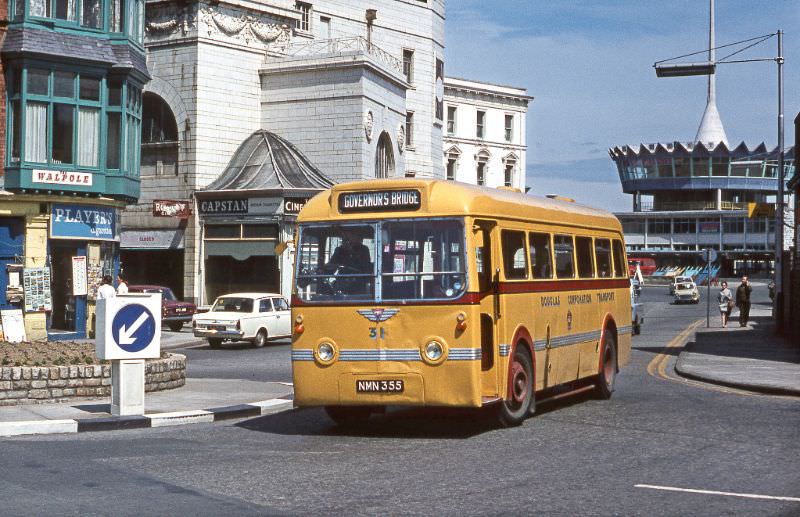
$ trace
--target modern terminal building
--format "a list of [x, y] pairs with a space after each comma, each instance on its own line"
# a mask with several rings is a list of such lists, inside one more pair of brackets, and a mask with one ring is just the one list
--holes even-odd
[[[103, 275], [114, 275], [119, 266], [119, 218], [125, 206], [138, 200], [142, 91], [149, 79], [144, 52], [144, 0], [93, 0], [54, 2], [42, 0], [13, 0], [7, 3], [8, 26], [2, 47], [4, 125], [2, 167], [0, 175], [0, 303], [6, 336], [24, 330], [27, 340], [82, 338], [91, 334], [96, 289]], [[21, 311], [22, 322], [12, 314]]]
[[[720, 252], [720, 275], [730, 276], [744, 273], [770, 275], [774, 266], [776, 236], [775, 217], [767, 214], [749, 218], [748, 209], [751, 203], [771, 204], [773, 210], [778, 190], [778, 148], [770, 149], [763, 143], [750, 147], [743, 142], [734, 146], [729, 143], [716, 104], [715, 75], [709, 75], [707, 104], [694, 140], [617, 146], [609, 150], [610, 157], [616, 163], [623, 191], [633, 196], [632, 211], [616, 213], [622, 224], [630, 257], [654, 257], [658, 266], [696, 265], [701, 263], [702, 249], [712, 248]], [[785, 178], [791, 178], [795, 168], [794, 147], [784, 151]], [[786, 250], [793, 239], [791, 228], [788, 224], [784, 231]], [[793, 210], [786, 208], [785, 221], [793, 221]], [[714, 48], [712, 28], [710, 48]]]

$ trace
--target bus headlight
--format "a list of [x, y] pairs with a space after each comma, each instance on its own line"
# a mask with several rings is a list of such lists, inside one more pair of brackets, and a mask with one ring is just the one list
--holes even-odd
[[318, 361], [324, 364], [330, 364], [335, 359], [336, 355], [336, 349], [333, 343], [328, 342], [324, 341], [317, 346], [316, 355]]
[[440, 341], [436, 339], [432, 339], [425, 344], [422, 350], [423, 359], [430, 364], [439, 364], [445, 359], [446, 353], [445, 345]]

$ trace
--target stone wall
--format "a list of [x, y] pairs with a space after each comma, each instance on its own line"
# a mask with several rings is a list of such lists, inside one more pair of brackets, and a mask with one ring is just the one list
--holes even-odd
[[[0, 406], [7, 406], [21, 404], [63, 402], [75, 397], [103, 397], [111, 395], [111, 363], [102, 365], [82, 365], [39, 367], [1, 367], [0, 372]], [[185, 385], [186, 357], [180, 354], [171, 354], [167, 358], [147, 361], [145, 369], [145, 391], [150, 392], [177, 388]]]

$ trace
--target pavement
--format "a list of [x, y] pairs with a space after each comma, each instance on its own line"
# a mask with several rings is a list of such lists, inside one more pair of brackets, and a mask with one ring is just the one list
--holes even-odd
[[771, 307], [766, 304], [753, 304], [748, 327], [740, 328], [738, 322], [738, 309], [734, 309], [728, 328], [721, 328], [718, 312], [712, 316], [712, 327], [698, 330], [693, 339], [685, 345], [678, 358], [675, 368], [677, 373], [685, 377], [700, 381], [769, 394], [800, 396], [800, 344], [776, 336], [774, 323], [771, 317]]
[[[68, 433], [203, 423], [208, 423], [227, 419], [272, 414], [293, 408], [293, 388], [289, 383], [236, 379], [187, 377], [185, 386], [175, 389], [145, 394], [145, 416], [111, 416], [110, 399], [77, 399], [66, 403], [34, 404], [0, 407], [0, 437], [36, 434]], [[205, 343], [205, 340], [196, 338], [189, 332], [166, 332], [162, 332], [162, 350], [172, 350]]]

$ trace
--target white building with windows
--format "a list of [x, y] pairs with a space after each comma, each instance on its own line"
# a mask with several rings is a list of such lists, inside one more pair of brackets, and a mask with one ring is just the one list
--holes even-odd
[[505, 86], [456, 78], [446, 77], [444, 83], [445, 123], [443, 142], [443, 162], [446, 179], [490, 187], [506, 186], [526, 191], [526, 119], [528, 104], [533, 100], [524, 88]]
[[[207, 304], [211, 294], [242, 286], [290, 294], [291, 250], [283, 255], [275, 251], [291, 240], [296, 208], [327, 184], [380, 177], [445, 177], [441, 158], [444, 117], [444, 0], [309, 0], [202, 0], [198, 2], [146, 0], [145, 45], [151, 81], [144, 90], [143, 115], [141, 199], [122, 214], [122, 267], [132, 283], [158, 283], [171, 287], [185, 299]], [[193, 214], [175, 207], [191, 206]]]

